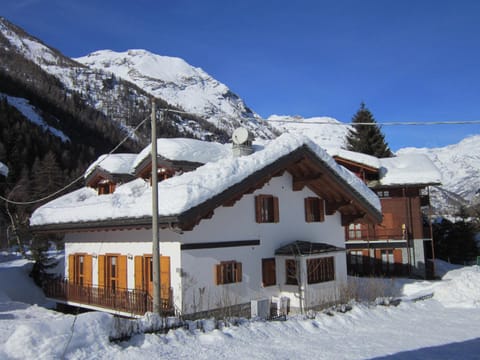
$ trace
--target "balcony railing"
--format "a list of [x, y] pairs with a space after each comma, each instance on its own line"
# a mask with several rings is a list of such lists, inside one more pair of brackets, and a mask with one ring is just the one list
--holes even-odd
[[[67, 280], [57, 279], [48, 282], [44, 287], [44, 291], [47, 297], [67, 302], [73, 302], [86, 305], [98, 307], [134, 315], [142, 315], [153, 310], [153, 302], [152, 298], [146, 291], [138, 290], [114, 289], [102, 287], [81, 285], [72, 283]], [[173, 302], [173, 290], [169, 289], [169, 299], [161, 299], [161, 305], [162, 313], [166, 315], [173, 315], [174, 311]]]

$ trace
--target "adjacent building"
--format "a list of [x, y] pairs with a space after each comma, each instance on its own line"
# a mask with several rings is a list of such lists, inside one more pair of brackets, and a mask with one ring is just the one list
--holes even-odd
[[346, 227], [346, 241], [348, 272], [352, 275], [413, 276], [430, 278], [434, 277], [434, 257], [432, 235], [430, 224], [429, 213], [430, 200], [429, 193], [429, 187], [433, 185], [440, 185], [441, 175], [439, 171], [428, 157], [424, 155], [402, 155], [390, 158], [377, 158], [372, 156], [339, 149], [330, 149], [329, 152], [337, 162], [355, 174], [367, 184], [380, 198], [382, 209], [383, 221], [379, 224], [369, 224], [353, 222]]

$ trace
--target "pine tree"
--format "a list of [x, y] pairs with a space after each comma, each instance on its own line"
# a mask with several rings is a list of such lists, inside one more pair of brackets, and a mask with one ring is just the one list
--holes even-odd
[[347, 137], [347, 149], [353, 151], [375, 156], [379, 158], [392, 157], [393, 155], [386, 142], [383, 134], [377, 125], [361, 125], [365, 123], [377, 124], [371, 112], [366, 108], [364, 103], [362, 102], [359, 109], [352, 119], [352, 123], [356, 123], [359, 125], [353, 125], [353, 129], [349, 130]]

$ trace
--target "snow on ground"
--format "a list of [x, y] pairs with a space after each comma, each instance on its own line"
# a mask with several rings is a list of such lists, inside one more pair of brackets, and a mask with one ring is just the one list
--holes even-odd
[[[34, 286], [28, 275], [29, 262], [1, 253], [0, 258], [0, 359], [7, 359], [113, 359], [182, 359], [186, 358], [205, 359], [371, 359], [477, 359], [480, 352], [480, 307], [478, 302], [480, 285], [480, 268], [476, 266], [460, 268], [447, 272], [442, 281], [427, 282], [406, 279], [378, 280], [384, 284], [390, 283], [394, 292], [405, 293], [405, 287], [410, 287], [409, 294], [398, 306], [376, 306], [357, 304], [348, 313], [318, 314], [313, 318], [294, 316], [285, 321], [266, 322], [245, 320], [237, 326], [226, 326], [220, 329], [174, 329], [165, 334], [141, 334], [123, 342], [109, 342], [109, 336], [114, 328], [115, 319], [110, 315], [94, 311], [76, 316], [62, 314], [31, 303], [42, 303], [45, 299]], [[436, 295], [431, 299], [415, 302], [407, 300], [425, 291], [429, 285]]]

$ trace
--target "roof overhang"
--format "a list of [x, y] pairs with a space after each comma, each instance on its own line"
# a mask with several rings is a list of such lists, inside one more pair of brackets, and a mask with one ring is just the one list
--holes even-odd
[[[353, 222], [366, 223], [382, 223], [382, 213], [353, 188], [348, 182], [312, 151], [307, 145], [303, 145], [246, 177], [246, 178], [200, 204], [191, 208], [180, 214], [159, 218], [159, 227], [164, 228], [172, 227], [187, 231], [191, 230], [203, 219], [212, 218], [215, 209], [221, 206], [231, 207], [246, 194], [250, 194], [262, 187], [272, 178], [281, 175], [286, 171], [292, 175], [292, 191], [301, 191], [305, 186], [326, 201], [326, 215], [331, 215], [337, 211], [341, 213], [343, 226]], [[77, 222], [32, 226], [33, 232], [66, 232], [133, 229], [151, 227], [151, 216], [139, 218], [125, 218], [107, 219], [99, 221]]]

